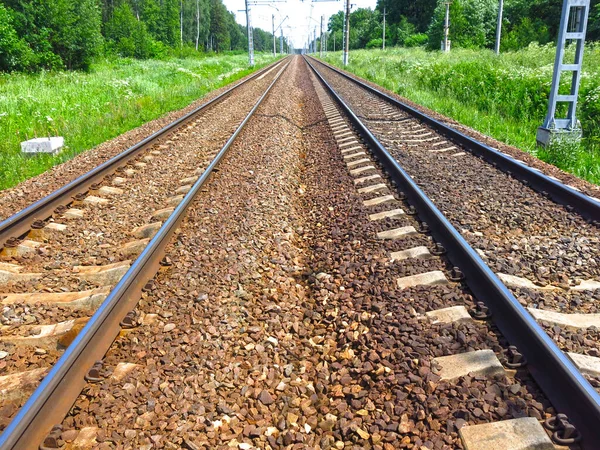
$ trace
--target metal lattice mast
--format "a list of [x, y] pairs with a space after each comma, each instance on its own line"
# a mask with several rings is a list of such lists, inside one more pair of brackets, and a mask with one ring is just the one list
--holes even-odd
[[[564, 0], [558, 38], [555, 62], [547, 115], [542, 126], [538, 128], [537, 137], [538, 143], [542, 145], [551, 144], [555, 138], [568, 138], [579, 141], [583, 133], [576, 117], [576, 109], [581, 76], [585, 40], [590, 4], [590, 0]], [[572, 72], [569, 94], [560, 94], [560, 81], [563, 72]], [[573, 62], [564, 61], [567, 41], [572, 41], [575, 45], [575, 54]], [[556, 118], [557, 103], [564, 103], [568, 104], [567, 116], [563, 118]]]
[[283, 54], [284, 50], [283, 43], [283, 28], [281, 28], [280, 31], [280, 54], [284, 55]]
[[251, 21], [251, 17], [250, 6], [248, 0], [245, 0], [246, 12], [247, 23], [248, 45], [249, 65], [254, 67], [254, 54], [253, 35], [253, 31]]
[[273, 55], [276, 56], [276, 45], [275, 26], [275, 16], [276, 15], [272, 14], [272, 27], [273, 45]]

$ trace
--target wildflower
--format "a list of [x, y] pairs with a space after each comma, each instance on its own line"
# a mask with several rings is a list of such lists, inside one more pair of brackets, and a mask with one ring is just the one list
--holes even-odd
[[46, 120], [49, 122], [53, 122], [53, 120], [50, 116], [46, 116]]

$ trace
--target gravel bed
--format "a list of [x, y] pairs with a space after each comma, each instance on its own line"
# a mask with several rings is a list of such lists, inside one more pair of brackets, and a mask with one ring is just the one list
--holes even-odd
[[[134, 227], [152, 222], [151, 217], [154, 212], [167, 206], [166, 201], [181, 184], [180, 180], [193, 175], [198, 168], [207, 166], [210, 159], [209, 155], [219, 150], [237, 127], [275, 76], [275, 70], [261, 80], [242, 86], [235, 96], [228, 97], [189, 124], [162, 140], [138, 158], [146, 163], [146, 167], [135, 167], [136, 173], [121, 186], [124, 194], [108, 198], [111, 204], [99, 207], [87, 205], [76, 206], [84, 211], [84, 219], [66, 220], [59, 217], [54, 221], [68, 225], [67, 231], [53, 233], [47, 236], [47, 242], [35, 252], [21, 257], [3, 259], [23, 266], [23, 272], [43, 274], [40, 279], [3, 284], [1, 294], [22, 293], [78, 292], [97, 288], [106, 283], [95, 283], [81, 280], [74, 269], [77, 265], [92, 266], [110, 264], [121, 261], [135, 259], [135, 255], [124, 256], [118, 251], [122, 244], [136, 239], [131, 232]], [[88, 308], [72, 308], [49, 304], [22, 304], [2, 305], [0, 319], [0, 338], [31, 333], [29, 326], [54, 324], [75, 318], [92, 316], [93, 311]], [[42, 361], [38, 355], [43, 349], [0, 341], [0, 351], [9, 353], [0, 363], [0, 376], [53, 364], [61, 354], [61, 348], [49, 348]], [[160, 151], [160, 155], [152, 155], [150, 151]], [[20, 329], [18, 325], [26, 325], [27, 329]]]
[[[136, 329], [117, 341], [104, 360], [108, 373], [121, 361], [141, 365], [121, 381], [109, 378], [96, 385], [88, 385], [63, 423], [65, 439], [72, 439], [83, 426], [99, 426], [97, 448], [169, 448], [208, 449], [247, 448], [450, 449], [462, 448], [456, 430], [464, 425], [525, 416], [543, 418], [553, 410], [525, 370], [509, 378], [464, 377], [454, 383], [440, 382], [431, 363], [432, 357], [485, 348], [501, 353], [506, 345], [491, 324], [433, 325], [419, 314], [433, 308], [455, 304], [473, 305], [471, 295], [459, 284], [433, 288], [414, 288], [399, 292], [394, 281], [410, 264], [391, 264], [384, 244], [374, 236], [380, 225], [366, 219], [371, 210], [364, 207], [339, 153], [333, 144], [304, 61], [297, 57], [226, 158], [194, 205], [169, 251], [172, 267], [158, 276], [153, 291], [143, 294], [138, 312], [159, 315], [157, 324]], [[447, 263], [436, 258], [429, 263], [443, 269]]]
[[[432, 153], [427, 151], [434, 148], [431, 142], [421, 142], [417, 147], [398, 142], [400, 128], [392, 128], [387, 124], [366, 119], [368, 126], [429, 196], [473, 246], [486, 254], [486, 261], [494, 271], [519, 276], [544, 285], [550, 284], [561, 287], [577, 284], [581, 280], [600, 280], [600, 267], [596, 259], [600, 249], [600, 237], [596, 226], [539, 194], [513, 178], [470, 154], [454, 157], [447, 153]], [[328, 69], [322, 71], [333, 86], [357, 112], [367, 118], [382, 116], [377, 112], [382, 103], [365, 91], [353, 85]], [[594, 304], [595, 291], [586, 291], [575, 294], [583, 299], [582, 304]], [[569, 302], [567, 312], [581, 312], [582, 309]]]
[[220, 94], [236, 84], [252, 76], [250, 73], [246, 77], [209, 93], [195, 101], [185, 108], [180, 110], [170, 112], [159, 118], [144, 124], [78, 155], [63, 164], [58, 165], [39, 175], [23, 182], [12, 188], [0, 191], [0, 221], [19, 211], [94, 168], [132, 146]]
[[361, 78], [350, 72], [337, 68], [346, 74], [353, 78], [361, 81], [415, 109], [443, 123], [456, 129], [464, 134], [473, 138], [489, 146], [512, 156], [525, 162], [531, 167], [537, 168], [545, 174], [556, 177], [564, 183], [576, 187], [589, 195], [596, 197], [600, 197], [600, 186], [590, 183], [560, 169], [550, 164], [546, 163], [516, 147], [511, 146], [464, 125], [448, 117], [442, 115], [430, 109], [416, 103], [368, 80]]

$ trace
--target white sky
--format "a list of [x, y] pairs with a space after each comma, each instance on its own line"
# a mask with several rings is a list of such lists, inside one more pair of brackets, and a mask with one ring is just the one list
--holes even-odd
[[[312, 28], [317, 27], [317, 36], [319, 33], [321, 16], [325, 15], [324, 30], [330, 16], [343, 9], [345, 0], [318, 1], [313, 3], [309, 0], [287, 0], [272, 2], [272, 6], [264, 5], [254, 5], [250, 7], [253, 26], [270, 32], [272, 28], [272, 14], [275, 14], [275, 28], [286, 16], [290, 17], [283, 25], [284, 36], [288, 36], [296, 48], [302, 47], [307, 40], [308, 28], [310, 21], [310, 34], [314, 33]], [[224, 0], [225, 7], [235, 13], [237, 22], [246, 26], [245, 0]], [[354, 9], [362, 7], [375, 8], [377, 0], [351, 0]], [[312, 21], [308, 19], [311, 15], [311, 4], [312, 6]], [[276, 35], [280, 36], [280, 31], [276, 31]], [[262, 3], [267, 0], [258, 0]]]

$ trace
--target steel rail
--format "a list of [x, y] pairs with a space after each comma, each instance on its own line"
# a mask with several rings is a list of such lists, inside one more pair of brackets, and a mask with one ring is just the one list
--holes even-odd
[[523, 182], [535, 190], [548, 196], [557, 203], [574, 208], [579, 214], [588, 219], [600, 222], [600, 203], [589, 196], [572, 188], [557, 180], [553, 179], [508, 155], [485, 144], [443, 123], [352, 76], [322, 61], [311, 57], [315, 61], [370, 92], [375, 95], [412, 115], [449, 139], [460, 145], [465, 149], [491, 163], [504, 172]]
[[289, 60], [280, 70], [272, 82], [252, 109], [170, 216], [120, 281], [110, 293], [18, 413], [0, 436], [0, 450], [36, 450], [51, 428], [62, 421], [86, 383], [84, 376], [96, 360], [101, 360], [121, 329], [120, 322], [127, 313], [134, 309], [140, 297], [142, 288], [157, 272], [166, 247], [185, 215], [186, 211], [213, 171], [289, 65]]
[[335, 100], [342, 108], [373, 154], [385, 169], [399, 191], [403, 192], [421, 217], [428, 224], [434, 238], [444, 246], [450, 259], [465, 275], [465, 282], [477, 298], [485, 302], [493, 315], [493, 320], [507, 340], [518, 348], [528, 361], [527, 368], [557, 410], [568, 415], [570, 421], [582, 434], [581, 448], [588, 450], [597, 450], [600, 446], [600, 396], [569, 359], [519, 302], [414, 181], [334, 90], [307, 58], [307, 63]]
[[72, 202], [73, 197], [79, 193], [86, 192], [93, 184], [98, 183], [108, 174], [113, 172], [153, 144], [156, 140], [173, 131], [204, 110], [220, 102], [240, 87], [270, 70], [283, 62], [280, 60], [262, 69], [243, 81], [233, 86], [213, 99], [205, 103], [126, 150], [58, 189], [15, 214], [0, 222], [0, 247], [10, 238], [21, 236], [30, 230], [31, 224], [36, 220], [42, 220], [50, 217], [55, 209], [59, 206], [64, 206]]

